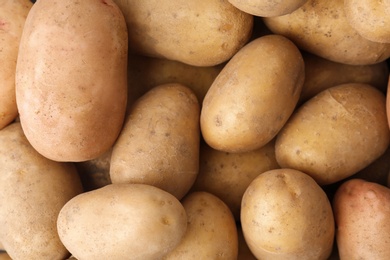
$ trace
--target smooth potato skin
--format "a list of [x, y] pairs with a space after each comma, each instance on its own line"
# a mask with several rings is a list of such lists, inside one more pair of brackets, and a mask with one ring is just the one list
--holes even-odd
[[229, 0], [229, 2], [239, 9], [247, 13], [258, 16], [263, 17], [271, 17], [284, 15], [290, 13], [294, 11], [308, 1], [306, 0], [299, 0], [287, 1], [279, 0], [267, 1], [251, 0], [247, 1], [233, 0]]
[[18, 116], [18, 111], [16, 103], [15, 90], [15, 76], [16, 64], [20, 40], [27, 15], [33, 5], [30, 0], [3, 0], [0, 4], [0, 28], [1, 32], [0, 37], [1, 46], [0, 59], [2, 63], [0, 70], [0, 130], [10, 123]]
[[127, 91], [127, 29], [122, 13], [112, 0], [91, 0], [77, 1], [41, 0], [34, 4], [28, 16], [22, 36], [16, 71], [16, 99], [20, 114], [20, 120], [26, 136], [36, 150], [48, 158], [58, 161], [83, 161], [93, 159], [101, 155], [113, 145], [121, 129], [126, 109]]
[[72, 163], [62, 163], [49, 160], [35, 151], [24, 135], [20, 123], [12, 123], [0, 131], [0, 227], [0, 239], [8, 254], [14, 259], [63, 259], [69, 256], [67, 249], [62, 244], [58, 235], [56, 225], [57, 217], [63, 205], [69, 200], [83, 191], [82, 186], [75, 167]]
[[354, 259], [387, 259], [390, 255], [390, 226], [389, 222], [390, 212], [390, 189], [382, 185], [358, 179], [353, 179], [343, 183], [337, 190], [333, 199], [333, 204], [335, 219], [337, 227], [336, 239], [340, 258], [341, 260]]

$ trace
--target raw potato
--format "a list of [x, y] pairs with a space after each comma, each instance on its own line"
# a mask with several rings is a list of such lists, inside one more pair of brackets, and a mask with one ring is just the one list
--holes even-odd
[[239, 221], [240, 210], [242, 197], [246, 189], [253, 180], [260, 174], [266, 171], [279, 168], [275, 156], [275, 140], [273, 140], [261, 148], [252, 151], [243, 153], [227, 153], [213, 149], [204, 143], [201, 144], [200, 159], [200, 167], [198, 176], [192, 188], [193, 191], [205, 191], [215, 195], [227, 204], [237, 221]]
[[350, 25], [346, 17], [344, 10], [344, 1], [340, 0], [329, 0], [325, 1], [315, 0], [308, 0], [304, 5], [292, 13], [283, 16], [273, 17], [264, 17], [263, 20], [267, 26], [273, 33], [283, 35], [292, 40], [299, 48], [329, 60], [336, 62], [354, 65], [364, 65], [373, 64], [384, 61], [390, 57], [390, 45], [385, 43], [379, 43], [370, 41], [364, 38], [354, 29]]
[[253, 254], [259, 259], [272, 259], [276, 260], [295, 259], [300, 260], [327, 259], [332, 251], [335, 230], [333, 214], [330, 202], [321, 187], [307, 174], [291, 169], [276, 169], [261, 174], [250, 184], [245, 193], [242, 201], [241, 222], [244, 237]]
[[382, 185], [358, 179], [354, 179], [343, 183], [339, 188], [335, 194], [333, 202], [334, 213], [337, 227], [336, 239], [339, 253], [341, 260], [348, 259], [388, 259], [390, 255], [390, 225], [389, 221], [390, 215], [390, 189]]
[[58, 161], [84, 161], [94, 159], [108, 150], [113, 144], [121, 129], [126, 111], [127, 87], [127, 27], [122, 13], [112, 0], [89, 0], [77, 1], [41, 0], [34, 4], [27, 18], [22, 36], [16, 71], [16, 99], [20, 114], [20, 120], [26, 136], [35, 149], [47, 158]]
[[344, 9], [348, 20], [351, 26], [361, 35], [365, 38], [375, 42], [390, 43], [390, 32], [388, 28], [390, 27], [390, 1], [366, 0], [344, 0]]
[[213, 83], [206, 95], [203, 102], [200, 121], [202, 134], [207, 144], [217, 150], [228, 152], [246, 152], [260, 148], [272, 140], [280, 130], [294, 110], [298, 100], [304, 80], [304, 65], [302, 55], [295, 45], [288, 39], [282, 36], [274, 35], [267, 35], [254, 40], [244, 47], [227, 63]]
[[275, 151], [277, 161], [282, 168], [293, 168], [309, 174], [321, 185], [331, 184], [353, 175], [367, 166], [384, 154], [390, 143], [390, 133], [386, 115], [386, 102], [384, 94], [370, 85], [357, 83], [350, 83], [336, 86], [323, 91], [305, 103], [293, 114], [288, 122], [278, 134]]
[[13, 123], [0, 130], [0, 239], [8, 254], [14, 259], [64, 259], [70, 255], [61, 242], [57, 232], [56, 223], [58, 215], [63, 205], [72, 198], [83, 191], [81, 183], [74, 165], [70, 163], [54, 162], [37, 153], [29, 143], [23, 133], [20, 123]]
[[180, 84], [165, 84], [156, 87], [149, 91], [136, 102], [131, 109], [122, 131], [113, 148], [111, 159], [110, 174], [112, 183], [140, 183], [153, 185], [169, 192], [180, 199], [189, 191], [197, 176], [199, 168], [199, 152], [200, 140], [199, 117], [199, 105], [195, 94], [187, 87]]
[[232, 214], [228, 207], [218, 197], [206, 192], [194, 192], [183, 198], [182, 203], [187, 215], [188, 221], [187, 231], [179, 245], [166, 256], [163, 260], [180, 260], [184, 259], [189, 260], [207, 259], [236, 260], [238, 253], [238, 240], [236, 223]]
[[182, 239], [187, 229], [187, 218], [185, 210], [180, 202], [170, 194], [153, 186], [141, 184], [111, 184], [102, 188], [81, 194], [73, 198], [63, 207], [59, 215], [57, 225], [60, 238], [75, 258], [79, 260], [100, 259], [116, 259], [151, 260], [160, 259], [176, 247]]
[[271, 1], [267, 0], [250, 0], [246, 1], [234, 0], [229, 0], [229, 2], [239, 9], [245, 12], [256, 16], [265, 17], [269, 17], [285, 15], [294, 11], [303, 5], [308, 0], [295, 0], [291, 1], [275, 0]]
[[16, 103], [15, 90], [15, 74], [19, 45], [22, 32], [27, 15], [31, 8], [32, 4], [30, 0], [3, 0], [0, 4], [0, 32], [1, 30], [0, 39], [1, 45], [0, 58], [1, 62], [0, 73], [0, 130], [10, 123], [18, 116], [18, 111]]
[[134, 0], [115, 0], [125, 16], [129, 32], [129, 47], [133, 52], [144, 55], [178, 61], [191, 65], [200, 66], [213, 66], [226, 61], [238, 51], [250, 38], [253, 25], [253, 16], [239, 10], [232, 5], [226, 0], [200, 0], [196, 1], [178, 0], [166, 1], [162, 4], [159, 0], [138, 1]]

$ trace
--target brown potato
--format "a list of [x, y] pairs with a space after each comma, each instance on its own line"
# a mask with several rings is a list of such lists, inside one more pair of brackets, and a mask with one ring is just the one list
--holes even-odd
[[129, 46], [132, 51], [139, 54], [179, 61], [193, 66], [211, 66], [219, 64], [228, 60], [249, 40], [253, 25], [253, 16], [237, 9], [226, 0], [201, 0], [195, 1], [175, 0], [162, 2], [155, 0], [144, 1], [128, 0], [115, 0], [125, 16], [129, 32]]
[[335, 194], [333, 201], [334, 212], [337, 229], [336, 238], [340, 259], [387, 259], [390, 255], [390, 225], [388, 220], [390, 217], [390, 189], [382, 185], [358, 179], [354, 179], [345, 182], [341, 185]]
[[283, 35], [292, 40], [299, 48], [329, 60], [336, 62], [354, 65], [364, 65], [373, 64], [384, 61], [390, 57], [390, 44], [373, 42], [364, 38], [354, 29], [350, 25], [346, 17], [344, 10], [344, 1], [336, 0], [319, 1], [317, 0], [308, 0], [305, 4], [292, 13], [286, 15], [275, 17], [264, 17], [263, 20], [267, 26], [273, 33]]
[[301, 53], [295, 45], [287, 38], [277, 35], [266, 35], [251, 42], [240, 50], [225, 66], [212, 85], [204, 98], [200, 120], [202, 135], [207, 144], [217, 150], [228, 152], [248, 152], [262, 147], [273, 139], [285, 123], [294, 110], [298, 100], [304, 80], [304, 65]]
[[269, 17], [285, 15], [294, 11], [308, 1], [306, 0], [294, 0], [290, 1], [276, 0], [271, 1], [251, 0], [244, 1], [236, 0], [229, 0], [229, 2], [239, 9], [245, 12], [256, 16], [265, 17]]
[[199, 168], [199, 152], [200, 140], [199, 117], [199, 105], [195, 94], [187, 87], [180, 84], [164, 84], [150, 90], [135, 103], [130, 111], [122, 131], [113, 148], [111, 159], [110, 174], [112, 183], [140, 183], [153, 185], [169, 192], [180, 199], [189, 191], [197, 176]]
[[16, 64], [20, 40], [27, 15], [31, 8], [32, 4], [29, 0], [3, 0], [0, 6], [0, 28], [1, 32], [0, 37], [1, 44], [0, 59], [2, 63], [0, 70], [0, 130], [10, 123], [18, 116], [18, 111], [16, 103], [15, 90], [15, 76]]
[[27, 18], [20, 45], [16, 71], [16, 98], [22, 126], [27, 138], [36, 150], [46, 157], [58, 161], [84, 161], [94, 159], [108, 150], [114, 143], [121, 129], [126, 111], [127, 87], [127, 32], [125, 20], [121, 12], [112, 0], [89, 0], [77, 1], [41, 0], [34, 4]]

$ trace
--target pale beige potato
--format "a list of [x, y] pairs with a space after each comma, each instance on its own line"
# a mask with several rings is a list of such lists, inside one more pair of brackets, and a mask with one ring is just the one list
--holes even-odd
[[22, 36], [16, 70], [16, 98], [22, 126], [27, 138], [36, 150], [47, 158], [58, 161], [84, 161], [94, 159], [108, 150], [114, 143], [121, 129], [126, 111], [127, 87], [127, 51], [128, 47], [126, 23], [120, 10], [112, 0], [90, 0], [78, 1], [40, 0], [34, 4], [27, 18]]
[[333, 199], [334, 214], [337, 228], [336, 238], [340, 259], [387, 259], [390, 254], [390, 225], [388, 220], [390, 216], [390, 188], [376, 183], [369, 182], [359, 179], [353, 179], [343, 183], [338, 189]]
[[176, 247], [185, 235], [187, 228], [187, 217], [186, 212], [181, 203], [171, 194], [153, 186], [141, 184], [110, 184], [99, 189], [84, 193], [75, 197], [64, 206], [59, 214], [57, 223], [59, 236], [72, 255], [79, 260], [100, 259], [118, 259], [151, 260], [160, 259]]
[[297, 110], [279, 133], [276, 142], [275, 151], [277, 161], [282, 168], [291, 168], [299, 170], [308, 174], [312, 177], [321, 185], [331, 184], [346, 178], [356, 173], [366, 167], [384, 154], [390, 143], [390, 133], [386, 115], [386, 99], [383, 93], [370, 85], [359, 83], [350, 83], [336, 86], [323, 91], [305, 103]]
[[381, 62], [369, 65], [350, 65], [331, 61], [309, 53], [304, 52], [303, 57], [305, 65], [305, 81], [303, 85], [299, 102], [301, 104], [305, 102], [327, 88], [346, 83], [364, 83], [369, 84], [379, 89], [386, 94], [389, 71], [386, 61]]
[[153, 185], [167, 191], [180, 199], [188, 192], [197, 177], [199, 168], [199, 152], [200, 140], [199, 117], [200, 112], [198, 100], [192, 90], [181, 84], [173, 83], [156, 86], [145, 94], [132, 106], [120, 135], [113, 148], [110, 166], [110, 176], [112, 183], [140, 183]]
[[72, 163], [55, 162], [44, 157], [35, 151], [24, 135], [20, 123], [13, 123], [0, 130], [0, 237], [3, 246], [12, 259], [64, 259], [70, 255], [60, 240], [56, 226], [57, 217], [63, 205], [72, 198], [83, 191], [81, 183], [75, 167]]
[[377, 42], [386, 43], [390, 43], [390, 1], [366, 0], [344, 0], [344, 8], [348, 22], [357, 32], [365, 38], [372, 41]]
[[256, 16], [265, 17], [270, 17], [279, 16], [291, 13], [300, 7], [308, 1], [306, 0], [292, 0], [288, 1], [278, 0], [249, 0], [245, 1], [235, 0], [229, 0], [229, 2], [239, 9], [245, 12]]
[[187, 230], [179, 245], [163, 258], [165, 260], [180, 260], [184, 259], [188, 260], [209, 259], [236, 260], [238, 255], [238, 239], [236, 223], [234, 218], [230, 210], [222, 200], [208, 192], [194, 192], [189, 194], [181, 201], [186, 212], [188, 220]]
[[162, 2], [157, 0], [140, 1], [134, 0], [114, 0], [121, 9], [126, 19], [129, 35], [129, 47], [131, 51], [143, 55], [179, 61], [193, 66], [211, 66], [219, 64], [228, 60], [248, 41], [251, 35], [253, 24], [253, 16], [236, 8], [226, 0], [200, 0], [196, 1], [176, 0]]
[[273, 33], [283, 35], [292, 40], [299, 48], [329, 60], [336, 62], [353, 65], [366, 65], [373, 64], [384, 61], [390, 57], [390, 45], [386, 43], [380, 43], [371, 41], [361, 36], [348, 22], [344, 9], [344, 1], [336, 0], [321, 1], [317, 0], [308, 0], [305, 4], [292, 13], [286, 15], [275, 17], [264, 17], [263, 20], [267, 26]]
[[16, 64], [20, 40], [27, 15], [31, 8], [32, 4], [30, 0], [3, 0], [0, 4], [0, 39], [1, 45], [0, 58], [1, 62], [0, 73], [0, 130], [10, 123], [18, 116], [18, 111], [16, 103], [15, 90], [15, 76]]
[[241, 49], [225, 66], [212, 84], [203, 101], [200, 122], [202, 135], [207, 144], [217, 150], [228, 152], [248, 152], [262, 147], [273, 139], [293, 112], [299, 98], [305, 75], [302, 55], [296, 46], [287, 38], [279, 35], [266, 35], [251, 42]]
[[330, 256], [333, 247], [335, 227], [331, 205], [324, 191], [308, 174], [292, 169], [274, 169], [261, 174], [250, 184], [243, 196], [241, 214], [241, 223], [244, 237], [252, 253], [259, 259], [272, 259], [276, 260], [297, 259], [301, 260], [326, 259]]
[[280, 168], [276, 160], [275, 153], [275, 139], [258, 149], [252, 151], [239, 153], [229, 153], [216, 150], [212, 148], [203, 142], [201, 143], [199, 172], [195, 182], [191, 189], [193, 191], [205, 191], [214, 194], [226, 204], [232, 212], [236, 220], [239, 221], [242, 196], [249, 185], [259, 174], [272, 169]]

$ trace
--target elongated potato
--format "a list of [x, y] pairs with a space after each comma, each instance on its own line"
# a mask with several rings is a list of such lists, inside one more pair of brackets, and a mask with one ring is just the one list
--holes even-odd
[[107, 151], [114, 143], [121, 129], [126, 109], [127, 91], [127, 49], [128, 49], [126, 24], [122, 13], [112, 0], [91, 0], [77, 1], [41, 0], [34, 4], [28, 16], [22, 35], [16, 71], [16, 98], [22, 126], [27, 138], [37, 151], [48, 158], [58, 161], [83, 161], [93, 159]]

